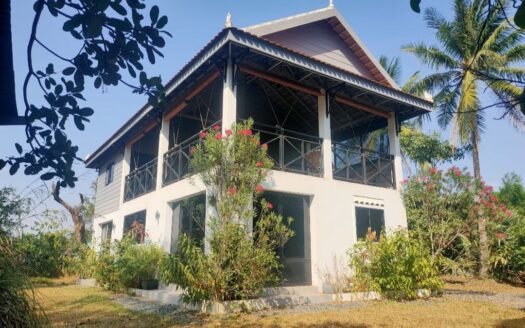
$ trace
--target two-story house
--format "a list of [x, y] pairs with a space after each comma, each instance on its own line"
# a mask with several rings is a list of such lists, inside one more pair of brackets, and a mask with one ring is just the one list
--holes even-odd
[[[166, 85], [171, 105], [165, 112], [146, 106], [136, 113], [87, 159], [87, 166], [98, 170], [94, 234], [96, 240], [119, 239], [135, 221], [143, 224], [148, 238], [168, 251], [174, 251], [179, 234], [186, 233], [202, 239], [206, 234], [206, 189], [190, 172], [191, 147], [199, 140], [198, 133], [219, 121], [223, 130], [230, 128], [234, 122], [248, 118], [255, 119], [255, 127], [275, 164], [265, 183], [266, 195], [278, 212], [294, 218], [293, 227], [295, 234], [282, 251], [285, 284], [322, 286], [319, 268], [324, 268], [335, 255], [344, 255], [358, 239], [365, 236], [369, 227], [376, 231], [406, 227], [406, 216], [400, 192], [402, 173], [398, 131], [401, 122], [431, 111], [432, 103], [402, 91], [374, 58], [337, 10], [330, 7], [241, 29], [227, 25], [187, 63]], [[368, 141], [370, 134], [380, 128], [387, 132], [374, 143]]]

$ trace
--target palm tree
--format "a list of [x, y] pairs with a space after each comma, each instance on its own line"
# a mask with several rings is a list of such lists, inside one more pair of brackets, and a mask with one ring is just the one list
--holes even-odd
[[[417, 88], [434, 92], [434, 103], [438, 113], [438, 122], [443, 128], [452, 123], [452, 143], [459, 139], [459, 143], [471, 145], [475, 179], [481, 179], [479, 156], [479, 148], [480, 136], [485, 129], [485, 118], [488, 108], [498, 107], [504, 111], [502, 116], [508, 117], [516, 127], [524, 127], [525, 118], [518, 105], [523, 89], [515, 84], [525, 82], [525, 68], [512, 66], [525, 60], [525, 45], [521, 44], [522, 32], [509, 25], [506, 19], [505, 11], [508, 2], [504, 0], [494, 4], [487, 0], [455, 0], [453, 19], [447, 20], [433, 8], [425, 10], [425, 17], [428, 27], [436, 30], [436, 36], [439, 46], [428, 46], [422, 43], [406, 45], [403, 49], [413, 54], [425, 64], [429, 66], [437, 72], [425, 77], [417, 83]], [[488, 272], [488, 264], [489, 251], [483, 215], [479, 213], [478, 228], [480, 243], [480, 275], [486, 276]], [[480, 93], [490, 93], [498, 103], [482, 108], [479, 97]]]

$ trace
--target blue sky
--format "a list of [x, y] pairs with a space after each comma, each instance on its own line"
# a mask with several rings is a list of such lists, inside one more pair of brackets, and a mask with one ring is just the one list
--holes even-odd
[[[227, 12], [232, 12], [234, 26], [241, 27], [321, 8], [327, 6], [329, 0], [267, 0], [263, 1], [233, 0], [209, 0], [187, 1], [160, 0], [148, 1], [148, 5], [157, 4], [169, 18], [167, 29], [173, 36], [163, 51], [165, 58], [159, 59], [156, 65], [146, 67], [150, 74], [161, 74], [164, 81], [168, 80], [200, 49], [222, 28]], [[403, 81], [416, 71], [420, 71], [424, 74], [430, 72], [412, 56], [401, 51], [399, 47], [411, 42], [422, 41], [428, 44], [435, 43], [432, 31], [426, 27], [422, 16], [410, 11], [409, 1], [375, 0], [362, 1], [334, 0], [336, 7], [375, 56], [400, 56], [403, 69]], [[87, 105], [95, 109], [95, 114], [83, 133], [71, 128], [68, 133], [80, 147], [79, 155], [83, 158], [93, 151], [147, 101], [144, 97], [132, 94], [128, 88], [121, 86], [101, 90], [88, 89], [85, 94]], [[504, 173], [513, 171], [525, 178], [525, 135], [513, 129], [507, 121], [498, 121], [494, 119], [499, 116], [498, 110], [492, 110], [486, 114], [487, 130], [483, 136], [480, 149], [482, 177], [490, 184], [498, 186]], [[19, 112], [22, 113], [21, 88], [27, 68], [25, 53], [33, 16], [32, 1], [12, 1], [12, 19], [14, 58]], [[39, 28], [38, 37], [63, 55], [72, 55], [79, 47], [72, 38], [61, 31], [62, 22], [46, 13]], [[15, 153], [14, 142], [24, 143], [24, 127], [1, 127], [0, 152], [3, 156]], [[33, 176], [27, 177], [20, 173], [12, 178], [4, 169], [0, 174], [1, 186], [11, 185], [28, 195], [28, 190], [42, 184]], [[96, 171], [85, 169], [82, 164], [77, 164], [76, 171], [81, 178], [76, 190], [63, 190], [63, 196], [76, 202], [78, 192], [89, 192], [89, 186], [96, 176]], [[423, 0], [423, 6], [434, 6], [444, 14], [449, 16], [452, 1]], [[43, 69], [50, 60], [54, 61], [47, 52], [37, 50], [34, 54], [36, 66]], [[434, 122], [424, 127], [428, 131], [440, 130]], [[470, 157], [460, 162], [459, 166], [470, 166]], [[448, 131], [442, 131], [444, 139], [449, 137]], [[40, 93], [34, 93], [34, 99], [38, 99]], [[56, 207], [50, 201], [49, 207]]]

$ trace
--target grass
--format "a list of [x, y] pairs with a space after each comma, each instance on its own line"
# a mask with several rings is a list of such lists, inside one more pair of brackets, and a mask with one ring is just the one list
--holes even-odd
[[475, 277], [455, 276], [444, 276], [443, 278], [445, 282], [445, 289], [452, 290], [469, 291], [489, 294], [496, 293], [502, 293], [516, 295], [525, 295], [525, 288], [497, 282], [493, 280], [489, 279], [480, 279]]
[[[492, 303], [454, 300], [447, 298], [438, 298], [427, 301], [403, 302], [394, 302], [384, 301], [371, 303], [365, 306], [353, 309], [343, 309], [313, 313], [288, 314], [277, 311], [216, 317], [197, 315], [162, 316], [132, 312], [111, 301], [111, 294], [100, 289], [79, 287], [74, 285], [53, 284], [37, 288], [40, 300], [53, 327], [109, 327], [113, 328], [128, 327], [173, 327], [188, 326], [229, 327], [383, 327], [390, 326], [409, 327], [525, 327], [525, 312]], [[494, 286], [491, 282], [470, 280], [465, 280], [461, 286], [468, 289], [470, 285], [478, 291], [486, 291]], [[522, 296], [525, 292], [523, 288], [495, 285], [502, 290], [521, 291]], [[449, 283], [455, 288], [458, 282]]]

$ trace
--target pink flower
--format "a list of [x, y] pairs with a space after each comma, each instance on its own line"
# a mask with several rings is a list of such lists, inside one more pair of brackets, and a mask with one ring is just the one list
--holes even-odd
[[511, 211], [507, 209], [506, 211], [505, 209], [505, 213], [507, 217], [508, 217], [512, 216], [513, 212], [512, 214], [512, 211]]
[[495, 233], [496, 238], [501, 239], [505, 239], [509, 236], [505, 233], [501, 233], [502, 232], [498, 233]]
[[213, 126], [212, 129], [216, 131], [220, 130], [221, 129], [220, 125], [217, 124]]
[[401, 184], [405, 185], [408, 184], [409, 180], [408, 182], [408, 179], [405, 179], [401, 181]]
[[215, 140], [220, 140], [222, 138], [222, 134], [221, 133], [217, 133], [215, 136]]
[[454, 173], [457, 177], [460, 177], [462, 174], [463, 173], [459, 170], [455, 170]]
[[196, 150], [197, 151], [196, 147], [191, 147], [190, 152], [192, 155], [195, 154]]
[[233, 187], [233, 186], [229, 188], [227, 192], [228, 195], [232, 195], [236, 194], [237, 191], [235, 187]]
[[263, 148], [261, 149], [267, 150], [268, 149], [268, 145], [267, 144], [263, 144], [261, 147]]
[[269, 209], [273, 209], [273, 207], [272, 203], [267, 203], [266, 207]]
[[429, 169], [429, 173], [432, 174], [436, 174], [438, 170], [437, 169], [436, 167], [432, 167]]
[[199, 133], [199, 138], [202, 139], [206, 138], [207, 134], [206, 132], [202, 131]]
[[233, 132], [232, 131], [231, 129], [227, 130], [226, 129], [226, 134], [227, 136], [231, 136]]
[[255, 189], [257, 193], [263, 192], [264, 191], [264, 187], [260, 185], [257, 185]]
[[264, 165], [265, 164], [261, 161], [257, 161], [259, 162], [256, 162], [255, 166], [258, 167], [263, 167]]

